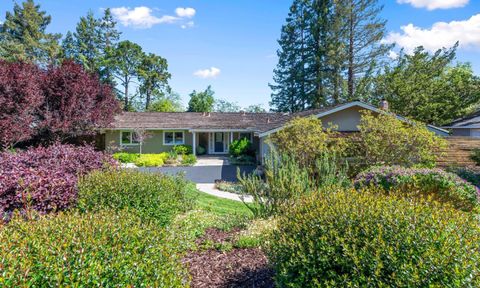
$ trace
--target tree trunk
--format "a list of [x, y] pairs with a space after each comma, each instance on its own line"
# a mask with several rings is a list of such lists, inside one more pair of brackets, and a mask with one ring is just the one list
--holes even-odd
[[348, 62], [348, 99], [349, 101], [353, 99], [354, 97], [354, 42], [354, 7], [355, 9], [353, 2], [352, 2], [349, 13], [350, 13], [349, 18], [349, 41]]
[[147, 92], [146, 95], [146, 97], [145, 110], [149, 110], [147, 109], [149, 108], [151, 99], [150, 99], [151, 97], [149, 92]]
[[125, 95], [124, 96], [124, 111], [128, 111], [129, 100], [128, 97], [128, 80], [125, 76], [125, 84], [124, 89], [125, 87], [124, 91]]

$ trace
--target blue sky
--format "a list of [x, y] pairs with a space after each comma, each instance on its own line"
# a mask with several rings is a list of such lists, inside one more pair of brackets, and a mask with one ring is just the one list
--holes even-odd
[[[202, 90], [211, 84], [216, 93], [216, 97], [239, 103], [243, 107], [253, 104], [263, 104], [266, 108], [271, 97], [268, 83], [272, 81], [272, 71], [276, 64], [277, 40], [292, 0], [110, 0], [36, 0], [53, 18], [48, 31], [64, 33], [69, 30], [74, 30], [79, 18], [91, 10], [99, 17], [105, 7], [115, 8], [123, 40], [131, 40], [141, 45], [145, 51], [155, 53], [167, 58], [172, 76], [170, 85], [182, 96], [184, 103], [188, 102], [188, 95], [193, 89]], [[480, 75], [480, 0], [379, 0], [385, 7], [381, 16], [388, 20], [387, 28], [390, 34], [384, 40], [397, 43], [397, 47], [405, 47], [406, 51], [422, 44], [432, 51], [443, 46], [449, 46], [458, 39], [461, 44], [458, 55], [459, 60], [471, 62], [476, 73]], [[12, 10], [13, 0], [0, 0], [0, 20], [4, 19], [5, 11]]]

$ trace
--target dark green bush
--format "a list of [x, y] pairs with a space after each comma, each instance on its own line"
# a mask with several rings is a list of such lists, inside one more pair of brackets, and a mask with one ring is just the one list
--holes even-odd
[[103, 211], [95, 214], [72, 212], [40, 217], [36, 220], [24, 221], [22, 217], [16, 217], [7, 225], [0, 228], [0, 287], [185, 287], [188, 277], [176, 253], [175, 243], [165, 241], [165, 232], [157, 226], [146, 223], [134, 215], [124, 212]]
[[116, 210], [125, 209], [147, 221], [152, 220], [162, 225], [168, 224], [177, 213], [185, 211], [191, 207], [192, 203], [192, 199], [187, 196], [187, 182], [183, 177], [177, 176], [166, 176], [161, 174], [147, 173], [129, 170], [110, 170], [112, 171], [94, 172], [80, 179], [78, 186], [79, 188], [79, 201], [78, 206], [81, 210], [94, 211], [106, 209], [112, 209]]
[[198, 145], [196, 149], [197, 156], [198, 155], [204, 155], [206, 152], [206, 148], [200, 145]]
[[237, 157], [243, 155], [251, 155], [252, 153], [252, 144], [248, 139], [244, 138], [238, 140], [234, 140], [229, 146], [229, 154], [234, 157]]
[[140, 156], [140, 154], [136, 153], [118, 152], [120, 153], [117, 153], [113, 154], [113, 158], [117, 160], [122, 163], [134, 163]]
[[471, 287], [480, 287], [480, 229], [475, 215], [443, 206], [437, 203], [418, 204], [401, 197], [387, 196], [376, 193], [350, 191], [346, 190], [333, 193], [326, 193], [310, 195], [293, 208], [279, 221], [278, 230], [274, 230], [268, 249], [268, 254], [276, 271], [276, 281], [279, 287]]
[[477, 148], [473, 150], [471, 156], [470, 156], [472, 160], [477, 164], [475, 165], [479, 165], [480, 167], [480, 148]]
[[192, 146], [188, 145], [177, 145], [173, 147], [173, 151], [174, 151], [179, 155], [188, 155], [193, 153], [193, 151]]
[[445, 171], [441, 169], [415, 168], [406, 168], [398, 166], [381, 166], [371, 168], [359, 174], [355, 180], [355, 186], [360, 189], [371, 186], [377, 186], [382, 188], [385, 192], [389, 193], [392, 189], [401, 194], [408, 197], [427, 196], [437, 201], [451, 205], [458, 209], [469, 211], [479, 206], [479, 196], [480, 190], [475, 186], [462, 179], [456, 175]]
[[476, 186], [476, 187], [480, 187], [480, 171], [475, 171], [466, 167], [450, 167], [452, 168], [448, 168], [448, 171], [457, 175], [461, 178]]

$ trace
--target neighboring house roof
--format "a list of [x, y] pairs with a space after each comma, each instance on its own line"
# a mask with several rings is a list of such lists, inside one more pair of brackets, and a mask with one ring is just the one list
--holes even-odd
[[[189, 112], [125, 112], [115, 117], [115, 121], [109, 129], [134, 129], [138, 128], [149, 129], [187, 129], [193, 131], [224, 130], [243, 130], [252, 131], [258, 133], [260, 137], [266, 136], [283, 128], [287, 122], [296, 117], [305, 117], [314, 115], [319, 118], [328, 115], [356, 106], [379, 113], [384, 113], [384, 111], [360, 101], [355, 101], [342, 104], [336, 106], [310, 110], [294, 113], [233, 113], [213, 112], [209, 113]], [[428, 125], [429, 129], [441, 135], [448, 135], [448, 131], [434, 126]], [[396, 117], [403, 121], [409, 121], [400, 116]]]
[[476, 128], [480, 128], [480, 110], [468, 116], [456, 120], [449, 124], [442, 128], [455, 129], [465, 129]]

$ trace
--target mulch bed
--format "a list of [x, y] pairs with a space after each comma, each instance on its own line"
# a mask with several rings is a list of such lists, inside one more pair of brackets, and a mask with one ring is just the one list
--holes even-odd
[[[267, 259], [262, 250], [258, 248], [253, 248], [241, 249], [235, 248], [227, 252], [211, 249], [204, 251], [192, 251], [186, 255], [183, 261], [189, 268], [191, 279], [191, 286], [195, 288], [218, 287], [244, 287], [267, 288], [274, 287], [273, 274], [273, 270], [269, 267]], [[232, 240], [239, 230], [235, 229], [229, 232], [226, 232], [215, 229], [208, 229], [203, 237], [197, 239], [197, 245], [208, 240], [216, 243], [220, 243]]]

